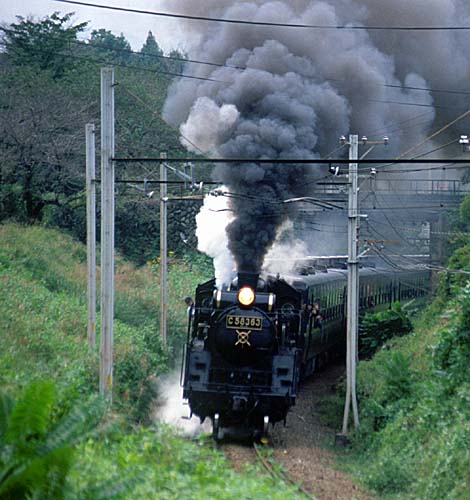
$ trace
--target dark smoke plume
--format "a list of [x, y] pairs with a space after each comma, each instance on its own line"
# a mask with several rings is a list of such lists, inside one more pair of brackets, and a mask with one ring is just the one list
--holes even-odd
[[[462, 82], [469, 82], [468, 32], [386, 32], [279, 28], [190, 21], [183, 21], [190, 57], [222, 63], [230, 67], [218, 67], [187, 65], [186, 73], [218, 80], [211, 82], [181, 79], [171, 87], [165, 106], [165, 117], [180, 127], [183, 134], [207, 154], [236, 158], [294, 158], [324, 156], [334, 150], [340, 135], [351, 133], [365, 134], [376, 140], [387, 134], [391, 136], [390, 156], [397, 155], [424, 137], [436, 123], [460, 115], [468, 103], [468, 96], [406, 89], [400, 87], [441, 88], [462, 89]], [[320, 25], [469, 25], [468, 1], [455, 0], [386, 0], [272, 1], [256, 0], [241, 2], [230, 0], [174, 0], [166, 2], [169, 11], [212, 17]], [[278, 227], [290, 215], [280, 200], [311, 193], [312, 182], [325, 172], [318, 166], [241, 164], [217, 167], [214, 174], [236, 197], [230, 199], [235, 218], [228, 226], [229, 247], [240, 269], [257, 271], [275, 238]], [[396, 102], [425, 105], [429, 107], [407, 106]]]

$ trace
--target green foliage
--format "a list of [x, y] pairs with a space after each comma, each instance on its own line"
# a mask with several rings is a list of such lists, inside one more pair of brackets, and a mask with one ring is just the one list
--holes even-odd
[[[465, 499], [469, 486], [467, 473], [470, 463], [470, 422], [468, 355], [468, 336], [470, 316], [470, 293], [465, 288], [455, 303], [445, 302], [440, 298], [424, 312], [413, 333], [389, 342], [389, 349], [378, 351], [370, 361], [360, 362], [357, 373], [361, 426], [356, 435], [354, 450], [347, 460], [347, 467], [358, 475], [367, 486], [386, 496], [395, 495], [400, 498], [423, 498], [434, 500]], [[456, 311], [449, 316], [448, 309]]]
[[103, 55], [106, 62], [109, 63], [118, 62], [125, 63], [130, 61], [131, 57], [131, 47], [129, 43], [126, 39], [123, 34], [116, 36], [111, 31], [102, 29], [92, 31], [89, 43], [93, 48], [93, 52]]
[[[0, 342], [10, 348], [0, 350], [0, 384], [22, 386], [30, 380], [57, 377], [60, 391], [66, 407], [68, 400], [96, 391], [98, 375], [98, 353], [88, 348], [86, 337], [86, 266], [86, 255], [84, 247], [61, 233], [38, 227], [11, 225], [0, 226], [1, 247], [0, 252]], [[146, 420], [152, 395], [151, 379], [168, 368], [168, 354], [161, 345], [156, 322], [157, 291], [151, 270], [138, 270], [118, 259], [116, 274], [116, 311], [114, 352], [116, 393], [116, 405], [127, 410], [136, 420]]]
[[[94, 481], [100, 478], [118, 474], [132, 482], [132, 496], [136, 498], [145, 498], [201, 500], [209, 498], [222, 499], [270, 499], [301, 498], [294, 487], [285, 485], [265, 474], [259, 465], [253, 464], [241, 474], [237, 474], [229, 465], [221, 452], [212, 448], [206, 437], [200, 437], [192, 442], [180, 438], [168, 427], [160, 426], [145, 430], [140, 430], [129, 435], [116, 432], [106, 440], [98, 442], [90, 440], [81, 447], [73, 476], [73, 483], [76, 490], [87, 485], [87, 480]], [[115, 498], [130, 498], [126, 493], [118, 494]]]
[[[73, 25], [72, 14], [55, 14], [40, 20], [18, 18], [18, 22], [3, 29], [3, 38], [6, 49], [0, 71], [0, 206], [0, 220], [12, 219], [24, 222], [42, 221], [65, 230], [83, 241], [85, 237], [85, 212], [83, 148], [85, 123], [99, 123], [100, 81], [99, 67], [110, 62], [117, 65], [116, 75], [119, 85], [116, 89], [116, 151], [122, 156], [158, 156], [162, 150], [171, 155], [182, 156], [184, 149], [180, 143], [178, 131], [164, 122], [160, 117], [170, 80], [168, 76], [159, 74], [158, 71], [174, 72], [176, 66], [181, 67], [184, 56], [175, 50], [171, 56], [181, 60], [164, 60], [156, 56], [163, 54], [151, 32], [140, 53], [132, 53], [129, 43], [122, 34], [118, 36], [105, 29], [94, 30], [86, 43], [76, 38], [86, 28], [86, 23]], [[120, 184], [116, 202], [116, 247], [140, 265], [153, 258], [158, 247], [158, 205], [131, 186]], [[119, 171], [123, 178], [140, 179], [154, 176], [142, 167], [133, 166], [128, 173], [125, 166]], [[183, 244], [178, 240], [173, 242], [177, 248]]]
[[383, 366], [384, 380], [384, 402], [391, 402], [400, 400], [405, 398], [411, 394], [412, 380], [411, 361], [402, 352], [392, 352], [389, 357], [385, 361]]
[[403, 311], [399, 303], [394, 303], [391, 309], [375, 313], [366, 313], [361, 319], [359, 327], [359, 351], [361, 355], [367, 358], [371, 356], [382, 346], [393, 337], [402, 336], [411, 332], [412, 328], [411, 322], [405, 311]]
[[460, 222], [465, 230], [470, 230], [470, 196], [468, 195], [467, 194], [461, 203], [459, 209], [459, 216]]
[[76, 68], [79, 63], [70, 56], [70, 44], [77, 40], [77, 35], [85, 30], [88, 22], [72, 25], [71, 20], [74, 13], [69, 13], [61, 16], [55, 11], [51, 16], [47, 16], [43, 19], [38, 21], [17, 16], [18, 22], [12, 23], [9, 27], [4, 29], [3, 41], [9, 61], [14, 65], [35, 67], [40, 70], [50, 71], [54, 79], [62, 78], [65, 73]]
[[354, 451], [347, 460], [347, 466], [359, 476], [365, 484], [386, 497], [406, 499], [424, 498], [428, 500], [467, 499], [470, 488], [470, 363], [470, 289], [467, 275], [458, 270], [470, 271], [470, 240], [467, 233], [470, 226], [470, 197], [465, 197], [458, 214], [449, 214], [449, 224], [455, 235], [450, 242], [451, 255], [446, 266], [453, 272], [442, 272], [439, 277], [437, 296], [415, 324], [414, 332], [407, 336], [389, 341], [387, 350], [379, 350], [371, 360], [359, 364], [357, 377], [360, 400], [361, 426], [356, 438]]
[[15, 400], [4, 392], [0, 392], [0, 421], [2, 425], [0, 429], [0, 497], [5, 499], [48, 498], [60, 499], [65, 497], [67, 476], [74, 459], [74, 447], [78, 442], [87, 438], [101, 418], [104, 406], [96, 401], [81, 404], [56, 420], [54, 416], [54, 406], [56, 392], [53, 383], [36, 381], [29, 384]]
[[443, 330], [434, 351], [434, 363], [439, 375], [444, 379], [444, 383], [449, 391], [455, 391], [464, 383], [470, 379], [470, 285], [467, 285], [461, 292], [457, 299], [456, 305], [457, 311], [454, 318], [449, 327]]
[[[9, 224], [0, 227], [0, 386], [9, 390], [0, 392], [0, 498], [89, 498], [95, 500], [103, 498], [196, 498], [298, 498], [295, 488], [276, 483], [255, 465], [241, 475], [232, 470], [220, 451], [213, 449], [210, 438], [202, 437], [193, 441], [177, 436], [174, 430], [165, 426], [143, 429], [135, 422], [144, 420], [153, 401], [152, 384], [155, 376], [167, 367], [168, 353], [161, 347], [155, 321], [159, 312], [152, 308], [158, 295], [158, 260], [139, 270], [118, 258], [116, 274], [116, 293], [120, 297], [116, 312], [114, 348], [114, 403], [97, 433], [92, 432], [106, 409], [99, 401], [89, 400], [89, 395], [97, 392], [97, 354], [87, 346], [85, 331], [85, 274], [83, 246], [57, 231], [36, 227]], [[170, 340], [175, 343], [184, 336], [185, 306], [182, 299], [210, 272], [207, 260], [192, 257], [183, 262], [175, 259], [170, 261]], [[43, 382], [53, 378], [56, 383]]]
[[78, 92], [76, 88], [72, 89], [61, 80], [55, 80], [49, 70], [39, 71], [35, 67], [29, 66], [11, 67], [7, 66], [0, 68], [0, 85], [2, 89], [0, 96], [0, 176], [2, 180], [0, 184], [0, 218], [14, 218], [24, 221], [41, 220], [49, 207], [59, 208], [65, 205], [74, 205], [77, 195], [83, 188], [83, 161], [84, 125], [98, 115], [98, 104], [89, 100], [89, 89]]

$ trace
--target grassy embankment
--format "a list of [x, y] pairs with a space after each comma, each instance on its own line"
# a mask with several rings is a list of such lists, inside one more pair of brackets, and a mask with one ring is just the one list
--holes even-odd
[[[195, 442], [183, 439], [173, 430], [161, 424], [148, 422], [148, 409], [153, 397], [151, 379], [168, 369], [171, 356], [161, 347], [157, 327], [158, 268], [151, 264], [139, 269], [118, 258], [116, 276], [115, 367], [115, 401], [97, 430], [70, 440], [69, 446], [60, 450], [70, 463], [60, 469], [67, 472], [66, 497], [73, 498], [235, 498], [284, 498], [296, 495], [292, 488], [274, 483], [253, 466], [243, 474], [236, 474], [203, 437]], [[23, 420], [39, 428], [44, 435], [31, 434], [26, 444], [22, 430], [0, 430], [0, 498], [5, 477], [1, 475], [13, 464], [19, 472], [18, 481], [23, 480], [16, 459], [28, 464], [25, 472], [32, 471], [38, 460], [35, 454], [44, 452], [44, 446], [34, 446], [67, 414], [87, 405], [86, 400], [97, 391], [98, 373], [98, 351], [89, 349], [86, 339], [86, 251], [84, 246], [55, 230], [7, 224], [0, 228], [0, 387], [18, 402], [29, 388], [31, 404], [48, 400], [43, 421], [39, 422], [18, 403], [10, 412], [10, 422]], [[196, 284], [209, 276], [209, 270], [195, 264], [190, 271], [186, 262], [174, 261], [170, 266], [170, 336], [176, 346], [184, 335], [185, 307], [182, 298], [193, 291]], [[38, 476], [32, 475], [31, 491], [35, 494], [43, 493]], [[53, 384], [42, 394], [33, 381], [51, 380]], [[49, 467], [50, 463], [41, 458], [41, 467]], [[53, 434], [67, 440], [67, 432]], [[11, 409], [4, 407], [0, 413], [5, 416]], [[57, 478], [58, 464], [50, 475]], [[27, 461], [25, 457], [35, 455], [35, 461]], [[71, 417], [74, 424], [81, 418]], [[0, 427], [8, 422], [0, 419]], [[57, 462], [59, 453], [52, 458]]]
[[[415, 321], [413, 333], [391, 340], [368, 361], [360, 362], [358, 368], [358, 392], [360, 400], [361, 428], [354, 438], [352, 450], [345, 454], [343, 465], [361, 480], [365, 486], [376, 491], [383, 498], [441, 500], [470, 498], [470, 286], [464, 286], [463, 274], [450, 289], [448, 277], [442, 276], [441, 290], [433, 302]], [[470, 270], [470, 257], [464, 262], [451, 262], [454, 269], [458, 267]], [[337, 413], [341, 415], [341, 402], [338, 398]], [[459, 250], [460, 254], [470, 255], [468, 250]]]

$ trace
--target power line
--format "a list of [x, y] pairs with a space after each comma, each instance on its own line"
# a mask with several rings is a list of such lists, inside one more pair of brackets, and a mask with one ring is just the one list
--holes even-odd
[[431, 150], [416, 156], [413, 157], [416, 158], [420, 158], [426, 156], [435, 152], [443, 149], [449, 146], [458, 142], [459, 140], [459, 138], [457, 138], [445, 144], [435, 148]]
[[204, 157], [205, 155], [204, 151], [200, 148], [193, 142], [181, 133], [182, 132], [166, 121], [163, 117], [158, 111], [154, 110], [138, 96], [136, 95], [124, 86], [122, 86], [123, 90], [147, 109], [155, 116], [156, 116], [166, 125], [172, 129], [181, 137], [185, 140], [200, 152]]
[[[160, 54], [148, 53], [140, 51], [134, 51], [130, 49], [125, 49], [111, 46], [111, 45], [95, 43], [89, 40], [85, 41], [73, 40], [68, 40], [67, 43], [71, 43], [80, 47], [90, 47], [98, 49], [102, 49], [114, 52], [137, 55], [142, 57], [175, 61], [186, 63], [191, 63], [219, 67], [225, 67], [233, 69], [244, 70], [246, 67], [213, 62], [174, 56]], [[7, 33], [17, 33], [17, 31], [0, 26], [0, 31]], [[59, 41], [63, 40], [60, 36], [48, 35], [48, 39], [55, 39]]]
[[[405, 129], [404, 127], [401, 127], [401, 125], [414, 121], [425, 116], [430, 115], [434, 111], [427, 111], [411, 118], [401, 121], [392, 123], [387, 126], [368, 133], [365, 135], [375, 137], [373, 136], [378, 136], [384, 133]], [[415, 124], [408, 127], [413, 127], [418, 126]], [[392, 128], [390, 131], [390, 127], [399, 127], [397, 128]]]
[[[68, 42], [80, 47], [100, 49], [119, 53], [135, 55], [139, 57], [151, 58], [175, 61], [186, 63], [205, 65], [220, 68], [228, 68], [243, 71], [249, 69], [261, 71], [259, 68], [247, 66], [240, 66], [188, 58], [148, 53], [119, 48], [104, 44], [93, 43], [92, 41], [69, 40]], [[418, 87], [394, 84], [390, 84], [372, 83], [375, 87], [396, 88], [406, 90], [445, 93], [460, 95], [470, 95], [470, 91], [447, 89], [438, 89], [423, 87]], [[390, 101], [375, 99], [370, 99], [367, 101], [391, 104], [438, 107], [443, 107], [438, 105], [434, 106], [417, 103]], [[342, 79], [324, 77], [323, 80], [328, 82], [343, 83], [348, 83]], [[0, 27], [0, 31], [7, 33], [16, 33], [16, 31], [4, 27]], [[49, 35], [48, 38], [54, 40], [62, 40], [59, 36]], [[230, 83], [220, 80], [213, 80], [222, 83]], [[447, 108], [453, 108], [453, 106], [443, 106]], [[154, 71], [148, 67], [144, 69]], [[183, 77], [189, 77], [193, 75], [186, 75]], [[2, 45], [9, 45], [3, 42]], [[35, 50], [39, 50], [35, 46]], [[56, 52], [56, 54], [63, 55]]]
[[441, 128], [425, 138], [417, 144], [411, 148], [402, 153], [397, 159], [401, 159], [428, 141], [432, 139], [443, 132], [456, 123], [469, 116], [470, 114], [470, 109], [469, 109], [442, 127]]
[[[457, 237], [461, 237], [470, 236], [470, 232], [458, 231], [451, 231], [449, 232], [425, 230], [430, 234], [437, 236], [450, 237], [452, 236]], [[423, 228], [418, 228], [407, 226], [398, 226], [394, 226], [404, 231], [419, 233], [423, 232]], [[368, 222], [372, 221], [372, 223], [377, 224], [383, 225], [388, 227], [390, 225], [376, 219], [368, 218]], [[427, 238], [422, 238], [425, 239]]]
[[449, 170], [454, 170], [470, 168], [470, 159], [467, 165], [452, 165], [452, 164], [433, 167], [429, 167], [416, 169], [388, 170], [381, 170], [380, 173], [401, 173], [399, 174], [417, 172], [431, 171], [444, 170], [442, 171]]
[[430, 108], [451, 109], [460, 108], [463, 106], [449, 106], [433, 104], [419, 103], [407, 102], [388, 100], [372, 99], [368, 99], [368, 101], [373, 102], [388, 104], [392, 104], [399, 105], [408, 106], [423, 107]]
[[[341, 158], [332, 159], [324, 158], [255, 158], [251, 157], [243, 158], [212, 158], [208, 159], [202, 158], [194, 158], [176, 157], [164, 159], [166, 163], [178, 163], [182, 162], [205, 163], [238, 163], [268, 164], [279, 165], [279, 164], [290, 165], [294, 164], [301, 165], [309, 165], [320, 164], [329, 165], [334, 163], [341, 164], [349, 164], [352, 160]], [[418, 158], [406, 159], [377, 159], [362, 158], [353, 161], [355, 163], [360, 164], [384, 164], [389, 161], [385, 166], [397, 164], [434, 164], [438, 163], [445, 164], [465, 164], [470, 162], [468, 159], [422, 159]], [[134, 162], [162, 162], [161, 158], [153, 157], [136, 157], [132, 158], [122, 157], [116, 157], [112, 160], [119, 163]]]
[[[100, 60], [90, 58], [77, 55], [78, 54], [65, 53], [54, 51], [45, 50], [35, 47], [35, 51], [48, 55], [52, 54], [64, 57], [72, 57], [72, 58], [100, 65], [106, 64], [139, 71], [149, 72], [155, 74], [160, 74], [166, 76], [198, 80], [219, 83], [228, 84], [228, 82], [211, 78], [200, 77], [196, 76], [162, 70], [147, 68], [125, 64], [117, 62], [110, 62], [102, 59]], [[0, 46], [7, 46], [7, 43], [0, 41]]]
[[103, 5], [72, 0], [54, 0], [56, 2], [97, 8], [124, 12], [128, 12], [169, 18], [184, 19], [199, 21], [216, 22], [234, 24], [290, 28], [304, 28], [328, 30], [373, 30], [396, 31], [441, 31], [470, 30], [470, 26], [371, 26], [349, 25], [318, 25], [294, 23], [281, 23], [256, 21], [200, 16], [143, 10]]

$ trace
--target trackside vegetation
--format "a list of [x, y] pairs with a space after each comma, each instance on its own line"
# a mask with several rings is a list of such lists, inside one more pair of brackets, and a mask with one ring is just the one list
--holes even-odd
[[[407, 333], [406, 320], [401, 334], [406, 334], [386, 341], [372, 358], [360, 362], [358, 366], [358, 384], [361, 425], [353, 440], [353, 446], [342, 459], [343, 466], [355, 475], [369, 488], [375, 490], [382, 498], [441, 500], [470, 498], [470, 287], [467, 275], [458, 271], [470, 271], [470, 242], [463, 232], [452, 243], [454, 249], [447, 266], [453, 273], [442, 272], [439, 278], [438, 292], [432, 303], [414, 319], [413, 331]], [[387, 334], [382, 312], [380, 317], [368, 316], [362, 326], [368, 335], [374, 323], [380, 327], [380, 338]], [[470, 205], [470, 198], [464, 201], [460, 220], [454, 222], [454, 231], [468, 231], [469, 218], [465, 215]], [[390, 311], [389, 326], [397, 320], [397, 312]], [[365, 345], [372, 347], [369, 334]]]
[[96, 397], [98, 378], [98, 350], [88, 348], [86, 336], [86, 251], [83, 245], [57, 230], [7, 223], [0, 227], [0, 499], [33, 498], [159, 498], [163, 499], [248, 498], [297, 498], [294, 488], [275, 483], [256, 466], [238, 474], [230, 468], [222, 454], [212, 447], [211, 440], [204, 436], [191, 439], [180, 436], [177, 431], [151, 418], [152, 404], [155, 400], [155, 380], [174, 364], [174, 352], [184, 336], [186, 308], [182, 299], [212, 273], [205, 261], [194, 258], [190, 263], [184, 259], [172, 260], [170, 266], [170, 349], [165, 349], [160, 345], [158, 327], [158, 259], [138, 268], [118, 257], [116, 269], [115, 377], [114, 403], [111, 409]]

